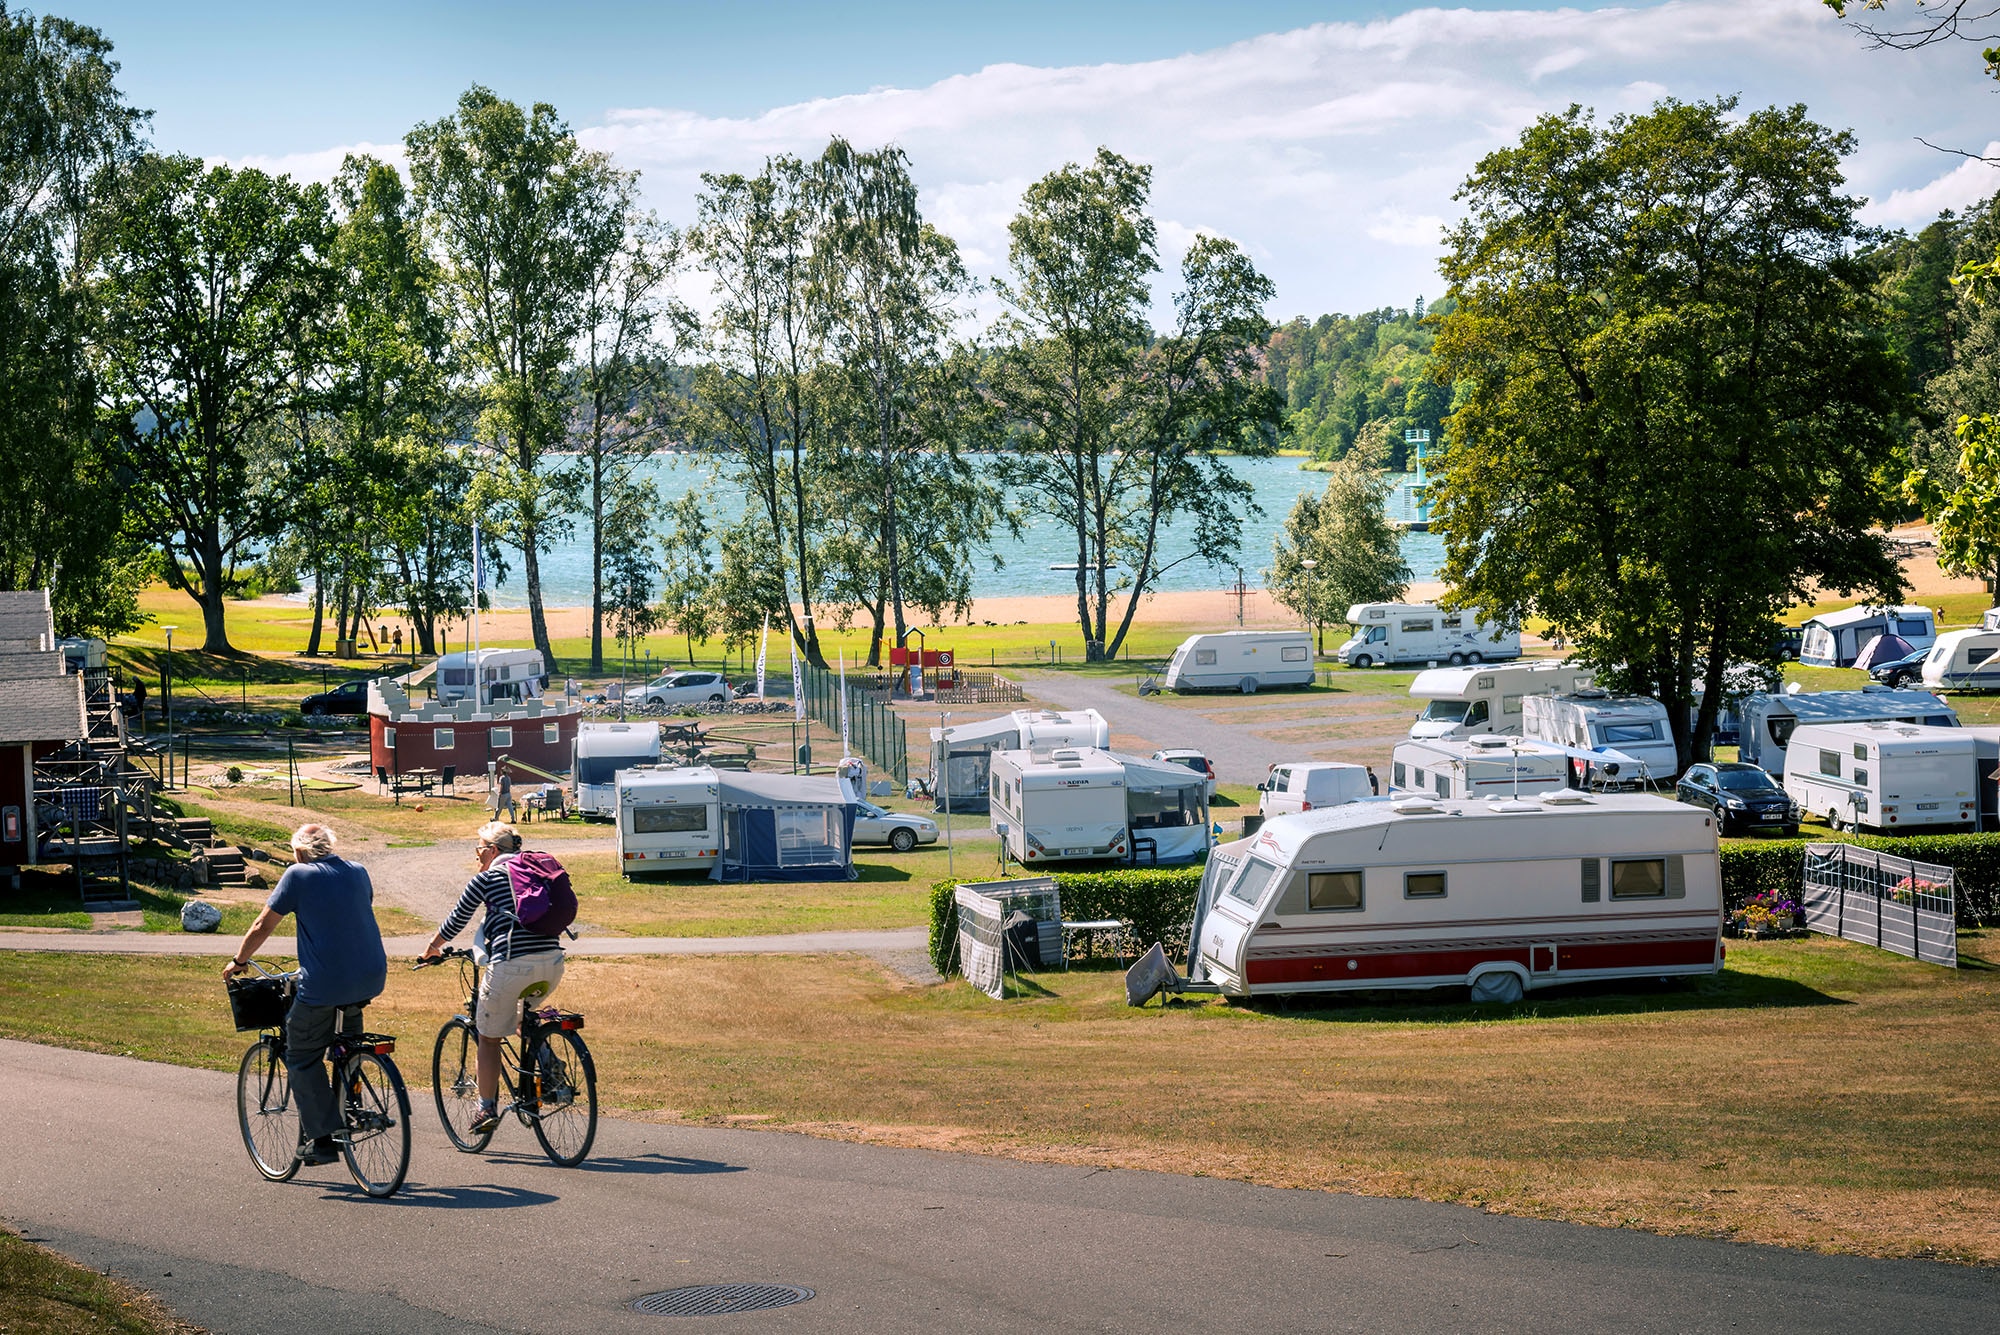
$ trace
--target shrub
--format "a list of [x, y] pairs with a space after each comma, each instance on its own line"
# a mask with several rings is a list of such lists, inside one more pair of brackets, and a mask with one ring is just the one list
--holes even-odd
[[[1198, 866], [1182, 868], [1121, 868], [1103, 871], [1053, 872], [1061, 894], [1064, 917], [1073, 920], [1117, 918], [1132, 924], [1141, 948], [1160, 941], [1172, 959], [1181, 956], [1204, 869]], [[958, 969], [958, 925], [955, 898], [956, 880], [934, 881], [931, 892], [930, 956], [938, 972], [948, 976]]]
[[240, 767], [232, 765], [228, 767], [225, 773], [226, 780], [232, 785], [242, 784], [243, 778], [243, 772]]
[[[1942, 834], [1899, 836], [1852, 836], [1845, 841], [1916, 860], [1954, 868], [1957, 872], [1956, 908], [1959, 925], [1980, 925], [2000, 917], [2000, 834]], [[1794, 900], [1802, 896], [1805, 845], [1826, 840], [1793, 839], [1728, 845], [1722, 849], [1721, 864], [1725, 909], [1737, 910], [1761, 893], [1774, 892]]]

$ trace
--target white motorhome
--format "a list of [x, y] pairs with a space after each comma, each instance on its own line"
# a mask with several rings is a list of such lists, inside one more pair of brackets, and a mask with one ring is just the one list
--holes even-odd
[[1399, 743], [1392, 754], [1392, 794], [1419, 793], [1451, 798], [1532, 795], [1569, 786], [1569, 751], [1532, 739], [1484, 734], [1462, 739], [1424, 739]]
[[1956, 727], [1960, 720], [1949, 705], [1931, 692], [1870, 686], [1854, 691], [1755, 693], [1742, 702], [1739, 759], [1759, 766], [1775, 777], [1783, 774], [1786, 764], [1786, 748], [1794, 728], [1803, 724], [1846, 722], [1892, 721], [1929, 726]]
[[574, 807], [586, 817], [611, 817], [617, 814], [619, 801], [617, 777], [620, 772], [637, 767], [658, 766], [661, 756], [661, 734], [657, 722], [636, 721], [602, 723], [582, 722], [573, 749], [571, 775], [575, 788]]
[[616, 849], [620, 867], [626, 876], [641, 872], [679, 872], [711, 869], [715, 864], [721, 847], [720, 790], [718, 773], [711, 767], [653, 767], [626, 768], [616, 775]]
[[1521, 700], [1528, 695], [1566, 693], [1590, 687], [1595, 681], [1594, 670], [1544, 659], [1507, 664], [1436, 668], [1418, 672], [1410, 687], [1411, 697], [1427, 702], [1407, 734], [1413, 739], [1461, 737], [1484, 733], [1520, 735], [1522, 728]]
[[1523, 701], [1523, 735], [1580, 751], [1615, 752], [1640, 765], [1641, 773], [1634, 774], [1624, 760], [1610, 760], [1583, 777], [1589, 782], [1610, 782], [1616, 786], [1655, 785], [1672, 781], [1679, 773], [1678, 756], [1665, 707], [1658, 700], [1642, 696], [1617, 696], [1593, 689], [1556, 696], [1530, 696]]
[[1981, 628], [1949, 631], [1940, 635], [1923, 661], [1921, 675], [1924, 686], [1934, 691], [1940, 689], [2000, 689], [2000, 630]]
[[1513, 1001], [1534, 988], [1591, 980], [1707, 975], [1720, 970], [1722, 910], [1718, 843], [1711, 812], [1646, 794], [1584, 794], [1564, 789], [1529, 799], [1452, 800], [1418, 796], [1297, 815], [1267, 824], [1255, 837], [1213, 849], [1205, 872], [1190, 936], [1191, 978], [1233, 996], [1365, 989], [1470, 986], [1475, 1001]]
[[[547, 669], [541, 653], [536, 649], [489, 648], [480, 650], [456, 651], [442, 655], [436, 662], [436, 690], [439, 703], [449, 706], [473, 699], [480, 710], [496, 704], [519, 704], [543, 696], [547, 680]], [[475, 676], [478, 692], [474, 697]]]
[[1128, 814], [1124, 764], [1115, 756], [1097, 748], [1059, 748], [1043, 755], [1022, 749], [992, 752], [989, 788], [992, 827], [1000, 834], [1008, 855], [1023, 865], [1036, 866], [1064, 860], [1120, 860], [1126, 857]]
[[1494, 622], [1480, 622], [1475, 611], [1446, 612], [1435, 604], [1372, 603], [1350, 606], [1346, 616], [1357, 632], [1336, 651], [1335, 657], [1345, 665], [1360, 668], [1402, 663], [1447, 663], [1455, 665], [1514, 659], [1520, 656], [1519, 627], [1509, 628]]
[[1178, 692], [1232, 690], [1250, 694], [1267, 687], [1311, 685], [1315, 678], [1312, 635], [1307, 631], [1239, 631], [1191, 635], [1176, 648], [1164, 677], [1165, 688]]
[[932, 729], [932, 783], [936, 811], [983, 813], [989, 810], [991, 753], [1003, 750], [1033, 750], [1045, 753], [1058, 747], [1109, 748], [1110, 736], [1109, 724], [1097, 710], [1064, 711], [1023, 709], [992, 719]]
[[1973, 826], [1979, 822], [1977, 739], [1963, 728], [1874, 722], [1841, 724], [1804, 724], [1794, 730], [1788, 747], [1784, 789], [1803, 811], [1824, 818], [1831, 827], [1897, 832], [1932, 826]]
[[1803, 665], [1850, 667], [1866, 646], [1882, 634], [1896, 634], [1915, 650], [1931, 646], [1937, 634], [1932, 610], [1921, 606], [1871, 607], [1862, 605], [1816, 615], [1801, 622], [1803, 631], [1799, 660]]

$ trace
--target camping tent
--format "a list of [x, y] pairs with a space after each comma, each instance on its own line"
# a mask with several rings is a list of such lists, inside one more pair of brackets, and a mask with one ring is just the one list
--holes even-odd
[[1862, 650], [1852, 665], [1857, 669], [1868, 670], [1905, 658], [1915, 651], [1907, 641], [1892, 633], [1885, 633], [1870, 641]]
[[1209, 816], [1206, 798], [1207, 777], [1183, 766], [1120, 754], [1117, 758], [1124, 767], [1128, 822], [1135, 862], [1164, 865], [1199, 860], [1209, 848]]
[[710, 879], [721, 881], [797, 881], [853, 879], [852, 834], [858, 808], [844, 797], [840, 782], [834, 777], [717, 771], [723, 843]]

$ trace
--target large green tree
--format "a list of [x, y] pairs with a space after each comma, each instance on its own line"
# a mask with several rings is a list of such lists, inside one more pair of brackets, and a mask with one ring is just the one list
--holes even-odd
[[1814, 124], [1800, 107], [1736, 114], [1733, 99], [1698, 104], [1664, 101], [1645, 114], [1599, 123], [1580, 107], [1538, 119], [1514, 145], [1483, 158], [1460, 192], [1467, 214], [1451, 232], [1443, 269], [1458, 305], [1443, 321], [1435, 349], [1441, 376], [1464, 381], [1431, 496], [1454, 602], [1506, 620], [1541, 615], [1607, 674], [1654, 692], [1666, 706], [1681, 761], [1707, 755], [1729, 664], [1770, 659], [1779, 613], [1819, 589], [1894, 599], [1903, 583], [1878, 529], [1890, 509], [1884, 484], [1908, 401], [1903, 368], [1882, 337], [1866, 266], [1852, 254], [1861, 229], [1840, 171], [1853, 139]]
[[165, 579], [197, 601], [203, 614], [206, 652], [231, 652], [223, 611], [242, 561], [272, 532], [273, 516], [249, 477], [255, 446], [309, 393], [312, 379], [303, 367], [324, 353], [320, 324], [332, 301], [334, 228], [326, 191], [251, 169], [208, 167], [197, 158], [147, 156], [135, 164], [115, 216], [107, 225], [95, 286], [104, 307], [99, 345], [107, 384], [135, 483], [141, 523], [163, 551]]
[[1388, 476], [1363, 458], [1351, 455], [1334, 466], [1323, 491], [1301, 493], [1274, 542], [1272, 567], [1266, 571], [1266, 583], [1277, 601], [1300, 617], [1323, 640], [1325, 626], [1343, 623], [1349, 608], [1359, 603], [1400, 601], [1413, 575], [1401, 552], [1401, 533], [1389, 521], [1383, 508], [1392, 485]]

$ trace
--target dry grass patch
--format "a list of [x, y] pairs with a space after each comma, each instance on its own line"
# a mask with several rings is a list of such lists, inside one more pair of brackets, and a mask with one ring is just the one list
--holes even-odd
[[175, 1318], [152, 1294], [101, 1274], [22, 1238], [10, 1229], [0, 1228], [0, 1330], [15, 1335], [77, 1335], [82, 1332], [107, 1332], [111, 1335], [202, 1335], [200, 1328]]
[[[919, 987], [864, 959], [739, 957], [573, 961], [561, 1000], [587, 1013], [607, 1102], [655, 1119], [785, 1127], [846, 1139], [1229, 1177], [1277, 1185], [1458, 1201], [1512, 1213], [1869, 1254], [2000, 1262], [2000, 1192], [1982, 1149], [2000, 1132], [2000, 978], [1988, 940], [1965, 937], [1969, 968], [1951, 972], [1827, 940], [1733, 947], [1729, 971], [1698, 986], [1544, 996], [1509, 1013], [1472, 1008], [1453, 997], [1378, 998], [1298, 1012], [1207, 1004], [1130, 1011], [1111, 971], [1042, 976], [1026, 997], [998, 1004], [959, 983]], [[10, 1035], [228, 1069], [240, 1054], [210, 962], [17, 955], [0, 959], [0, 1030]], [[428, 1038], [453, 1003], [451, 979], [397, 972], [370, 1026], [408, 1035], [405, 1068], [417, 1075], [428, 1065]]]

